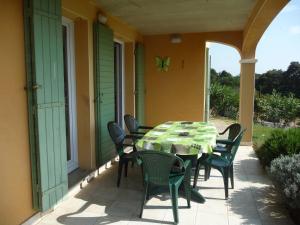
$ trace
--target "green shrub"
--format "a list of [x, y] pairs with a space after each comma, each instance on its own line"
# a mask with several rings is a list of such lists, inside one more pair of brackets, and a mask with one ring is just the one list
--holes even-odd
[[275, 91], [273, 91], [271, 95], [265, 95], [257, 99], [257, 113], [259, 114], [259, 118], [265, 121], [273, 122], [275, 124], [280, 122], [282, 109], [283, 100], [280, 94], [279, 94]]
[[291, 122], [296, 120], [295, 119], [300, 115], [300, 100], [296, 98], [295, 97], [295, 96], [291, 94], [288, 96], [283, 96], [274, 90], [273, 90], [272, 94], [268, 95], [264, 95], [260, 97], [256, 97], [255, 102], [255, 106], [256, 116], [262, 120], [272, 122], [274, 123], [274, 125], [281, 123], [287, 125]]
[[239, 94], [237, 90], [231, 87], [219, 84], [220, 83], [215, 83], [211, 85], [210, 92], [210, 107], [212, 115], [217, 116], [224, 116], [229, 118], [236, 119], [237, 117], [238, 110], [239, 106]]
[[257, 155], [261, 162], [264, 166], [270, 166], [271, 161], [276, 158], [282, 155], [290, 155], [300, 153], [300, 128], [290, 128], [292, 129], [283, 130], [285, 129], [280, 129], [274, 130], [271, 134], [266, 140], [256, 151]]
[[270, 171], [271, 176], [273, 179], [275, 184], [282, 193], [285, 198], [288, 205], [292, 208], [296, 209], [300, 209], [300, 154], [296, 154], [289, 156], [282, 156], [278, 158], [273, 160], [271, 164]]

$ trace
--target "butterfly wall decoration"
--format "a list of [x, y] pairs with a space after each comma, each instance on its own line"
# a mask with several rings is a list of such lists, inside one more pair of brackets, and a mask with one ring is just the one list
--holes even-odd
[[169, 68], [170, 64], [170, 57], [164, 57], [156, 56], [155, 59], [156, 66], [158, 71], [163, 72], [167, 72]]

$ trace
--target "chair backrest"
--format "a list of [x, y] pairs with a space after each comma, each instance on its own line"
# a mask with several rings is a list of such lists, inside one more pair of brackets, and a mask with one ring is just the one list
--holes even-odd
[[108, 131], [112, 140], [114, 143], [115, 144], [118, 155], [122, 155], [123, 153], [123, 146], [122, 146], [126, 136], [125, 132], [116, 122], [112, 121], [109, 121], [107, 125]]
[[170, 153], [168, 153], [152, 150], [144, 150], [138, 152], [138, 157], [141, 161], [142, 163], [144, 176], [143, 176], [145, 181], [149, 183], [149, 182], [156, 185], [168, 185], [170, 173], [172, 168], [176, 162], [179, 162], [180, 168], [183, 168], [183, 160], [178, 157]]
[[138, 122], [132, 115], [128, 114], [126, 114], [125, 116], [124, 114], [124, 119], [126, 126], [130, 133], [135, 132], [137, 132], [139, 127], [139, 123]]
[[242, 128], [241, 124], [237, 123], [233, 123], [235, 124], [231, 124], [228, 128], [229, 132], [228, 137], [229, 140], [233, 141], [240, 133], [242, 129]]
[[237, 136], [233, 141], [233, 145], [231, 147], [230, 151], [231, 153], [229, 154], [229, 158], [226, 158], [229, 160], [230, 164], [232, 164], [234, 160], [236, 154], [240, 145], [243, 135], [246, 129], [245, 129], [241, 131], [240, 132]]

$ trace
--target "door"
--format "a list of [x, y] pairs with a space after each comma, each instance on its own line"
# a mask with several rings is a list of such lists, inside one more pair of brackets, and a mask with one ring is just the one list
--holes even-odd
[[124, 123], [123, 119], [124, 113], [124, 106], [123, 101], [124, 103], [123, 86], [123, 47], [122, 43], [114, 41], [114, 65], [115, 85], [115, 120], [123, 129], [124, 127]]
[[66, 126], [67, 148], [67, 158], [68, 174], [77, 168], [78, 168], [78, 162], [77, 139], [77, 124], [76, 101], [76, 84], [75, 71], [74, 48], [74, 24], [72, 20], [63, 17], [62, 20], [63, 49], [64, 69], [64, 90], [66, 105], [65, 103], [66, 109], [65, 107], [66, 115]]
[[210, 80], [211, 74], [210, 76], [211, 68], [211, 57], [209, 53], [209, 48], [206, 48], [206, 59], [205, 64], [206, 62], [205, 74], [206, 78], [205, 91], [205, 121], [207, 121], [209, 120], [210, 112]]
[[137, 43], [135, 47], [135, 80], [136, 78], [135, 87], [135, 92], [136, 98], [135, 96], [136, 104], [136, 117], [140, 124], [144, 124], [144, 100], [145, 94], [144, 75], [144, 47], [141, 43]]
[[32, 180], [34, 207], [42, 211], [46, 211], [60, 201], [67, 192], [67, 170], [66, 147], [66, 128], [64, 82], [63, 53], [62, 28], [61, 17], [61, 4], [60, 0], [48, 0], [32, 1], [26, 0], [24, 3], [25, 25], [26, 61], [28, 104], [31, 157]]
[[95, 76], [94, 80], [95, 100], [95, 114], [96, 136], [96, 160], [97, 166], [100, 166], [111, 160], [115, 156], [115, 152], [114, 145], [109, 135], [107, 128], [107, 123], [110, 121], [115, 121], [115, 93], [114, 64], [114, 47], [113, 34], [112, 30], [108, 27], [98, 22], [94, 23], [94, 50]]

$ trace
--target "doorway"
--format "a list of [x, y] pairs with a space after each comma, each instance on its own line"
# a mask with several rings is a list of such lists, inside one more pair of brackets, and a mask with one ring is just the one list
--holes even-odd
[[123, 43], [119, 41], [115, 40], [114, 43], [114, 62], [115, 90], [115, 120], [123, 129], [124, 127], [124, 123], [123, 119], [124, 113], [124, 99], [123, 74]]
[[68, 173], [70, 173], [78, 167], [77, 127], [76, 102], [76, 86], [75, 71], [74, 48], [74, 25], [73, 21], [63, 17], [62, 20], [63, 52], [64, 70], [64, 83], [65, 105], [66, 131], [66, 137], [67, 157], [67, 161]]

